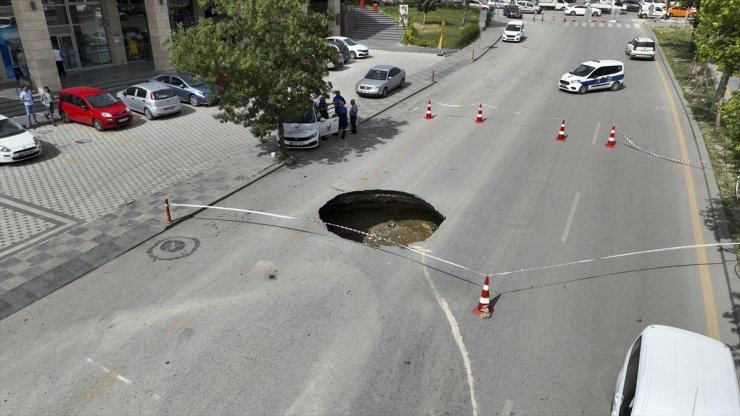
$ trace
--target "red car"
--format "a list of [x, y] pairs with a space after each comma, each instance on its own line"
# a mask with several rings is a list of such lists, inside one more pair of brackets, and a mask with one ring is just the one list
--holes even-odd
[[66, 122], [73, 121], [93, 126], [99, 131], [129, 124], [132, 120], [132, 113], [126, 105], [101, 89], [90, 87], [74, 87], [61, 90], [59, 94], [59, 112], [62, 119]]

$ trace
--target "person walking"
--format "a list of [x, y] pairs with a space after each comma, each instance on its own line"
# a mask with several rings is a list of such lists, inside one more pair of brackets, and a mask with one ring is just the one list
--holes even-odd
[[344, 105], [346, 103], [345, 99], [341, 95], [339, 90], [335, 90], [335, 97], [331, 100], [334, 105], [335, 115], [338, 115], [338, 108], [340, 101], [342, 104], [340, 105]]
[[24, 104], [25, 110], [27, 114], [28, 120], [28, 127], [30, 128], [33, 124], [37, 124], [36, 116], [34, 111], [33, 104], [33, 96], [31, 92], [27, 86], [23, 86], [20, 95], [20, 101]]
[[66, 75], [66, 73], [64, 67], [62, 52], [61, 51], [57, 45], [53, 45], [53, 53], [57, 68], [59, 75]]
[[56, 126], [54, 119], [54, 106], [53, 97], [50, 90], [48, 86], [44, 87], [44, 91], [41, 95], [41, 103], [45, 106], [47, 111], [44, 116], [48, 121], [50, 118], [52, 126]]
[[340, 101], [337, 108], [339, 120], [339, 129], [341, 132], [341, 139], [345, 138], [347, 126], [347, 109], [344, 101]]
[[357, 134], [357, 122], [358, 106], [353, 98], [352, 100], [351, 98], [350, 105], [349, 115], [351, 126], [351, 133], [353, 134]]

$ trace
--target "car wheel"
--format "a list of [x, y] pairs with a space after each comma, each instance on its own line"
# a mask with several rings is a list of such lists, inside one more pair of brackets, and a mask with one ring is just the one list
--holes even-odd
[[400, 89], [404, 88], [405, 84], [405, 79], [402, 78], [400, 82], [399, 87]]
[[68, 116], [65, 112], [60, 112], [60, 118], [61, 118], [63, 122], [68, 123], [70, 122], [70, 120]]
[[189, 102], [192, 106], [196, 107], [199, 105], [198, 100], [198, 98], [194, 95], [190, 95], [189, 98]]
[[387, 88], [383, 88], [381, 95], [381, 97], [385, 98], [387, 95]]
[[154, 117], [150, 110], [147, 108], [144, 109], [144, 113], [145, 117], [149, 120], [152, 120]]
[[581, 94], [585, 94], [587, 91], [587, 86], [583, 85], [579, 88], [578, 93]]
[[356, 59], [357, 57], [356, 53], [353, 51], [351, 51], [350, 54], [350, 59]]
[[631, 54], [627, 54], [629, 55], [629, 59], [632, 60], [634, 59], [633, 55]]
[[570, 14], [572, 15], [570, 16], [576, 16], [576, 12], [574, 11], [573, 10]]
[[103, 127], [101, 122], [99, 120], [95, 119], [93, 119], [93, 124], [94, 128], [98, 131], [103, 131]]
[[619, 90], [621, 85], [620, 82], [616, 81], [614, 82], [613, 82], [610, 88], [611, 91], [615, 91]]

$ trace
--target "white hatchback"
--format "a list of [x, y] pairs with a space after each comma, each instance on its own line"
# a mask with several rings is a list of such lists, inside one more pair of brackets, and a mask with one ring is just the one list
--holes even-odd
[[625, 52], [631, 60], [637, 57], [644, 57], [655, 60], [655, 55], [656, 49], [654, 40], [650, 38], [639, 37], [635, 37], [629, 42], [626, 47]]
[[13, 120], [0, 114], [0, 163], [9, 163], [23, 160], [39, 156], [42, 152], [42, 146], [40, 142], [34, 135], [27, 131], [20, 125]]

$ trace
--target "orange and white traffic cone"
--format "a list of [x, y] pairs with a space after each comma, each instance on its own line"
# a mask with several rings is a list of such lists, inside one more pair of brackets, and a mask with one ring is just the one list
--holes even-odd
[[489, 281], [488, 276], [486, 276], [484, 282], [478, 306], [472, 311], [479, 316], [484, 319], [492, 317], [493, 310], [490, 306]]
[[596, 23], [597, 19], [596, 21], [596, 16], [592, 16], [592, 23]]
[[165, 214], [165, 222], [167, 225], [171, 225], [172, 223], [171, 215], [170, 210], [170, 206], [168, 198], [164, 198]]
[[576, 22], [576, 17], [577, 16], [573, 15], [572, 20], [572, 22]]
[[610, 148], [614, 148], [616, 144], [615, 137], [615, 126], [613, 123], [611, 130], [610, 135], [606, 144], [605, 143], [605, 147]]
[[556, 138], [557, 141], [566, 141], [565, 126], [565, 119], [563, 118], [559, 132]]
[[565, 23], [567, 20], [565, 15], [564, 14], [562, 22]]
[[479, 106], [476, 118], [475, 123], [483, 123], [483, 117], [482, 108], [482, 104], [479, 104]]
[[605, 16], [602, 16], [602, 22], [600, 23], [606, 23], [606, 19]]
[[430, 119], [434, 118], [432, 116], [431, 106], [431, 102], [429, 99], [426, 112], [425, 119]]

